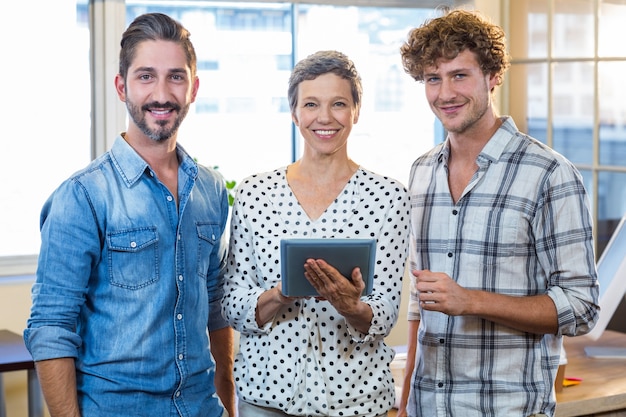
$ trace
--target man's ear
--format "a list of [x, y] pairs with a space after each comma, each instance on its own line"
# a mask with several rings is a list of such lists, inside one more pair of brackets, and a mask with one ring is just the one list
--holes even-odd
[[199, 79], [196, 75], [192, 88], [192, 92], [191, 101], [192, 103], [195, 102], [196, 98], [199, 88]]
[[119, 99], [123, 102], [127, 101], [126, 100], [125, 95], [126, 97], [125, 88], [125, 82], [123, 78], [120, 74], [117, 74], [114, 81], [115, 85], [115, 89], [118, 95]]

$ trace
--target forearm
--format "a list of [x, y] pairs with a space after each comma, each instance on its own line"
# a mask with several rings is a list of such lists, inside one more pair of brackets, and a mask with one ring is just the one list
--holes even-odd
[[235, 416], [235, 391], [233, 375], [234, 355], [234, 331], [229, 327], [210, 332], [211, 352], [215, 360], [216, 366], [214, 381], [217, 394], [224, 405], [230, 416]]
[[61, 358], [35, 362], [38, 377], [44, 397], [50, 413], [50, 417], [80, 417], [81, 415], [78, 405], [77, 395], [75, 362], [73, 358]]
[[406, 408], [408, 403], [408, 399], [412, 380], [412, 376], [415, 366], [415, 358], [418, 340], [417, 334], [420, 322], [415, 320], [408, 320], [408, 338], [407, 353], [404, 373], [404, 377], [402, 381], [402, 390], [398, 410], [398, 417], [405, 417], [407, 414]]
[[547, 295], [519, 297], [481, 291], [475, 291], [469, 290], [470, 298], [467, 304], [469, 308], [468, 314], [473, 315], [525, 332], [537, 334], [556, 334], [558, 330], [557, 312], [553, 300]]
[[278, 286], [264, 292], [259, 297], [257, 303], [255, 314], [257, 325], [261, 327], [271, 320], [282, 306], [293, 302], [293, 298], [287, 297], [282, 294], [280, 283]]
[[372, 308], [365, 302], [360, 301], [356, 304], [355, 308], [350, 311], [338, 311], [345, 319], [348, 323], [360, 332], [365, 334], [369, 333], [373, 316]]

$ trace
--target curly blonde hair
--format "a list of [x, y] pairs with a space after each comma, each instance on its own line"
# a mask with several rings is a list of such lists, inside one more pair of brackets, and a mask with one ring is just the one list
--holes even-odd
[[480, 67], [484, 74], [490, 74], [497, 77], [497, 86], [502, 83], [503, 76], [510, 64], [506, 46], [505, 32], [498, 26], [488, 21], [477, 12], [457, 9], [451, 11], [447, 10], [443, 16], [429, 20], [421, 26], [410, 31], [408, 38], [400, 49], [404, 70], [416, 80], [423, 82], [425, 68], [435, 66], [439, 59], [449, 60], [453, 59], [461, 52], [468, 50], [475, 54]]

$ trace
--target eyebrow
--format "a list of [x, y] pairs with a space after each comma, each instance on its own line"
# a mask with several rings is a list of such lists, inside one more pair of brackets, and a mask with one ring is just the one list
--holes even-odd
[[454, 75], [462, 73], [469, 73], [472, 69], [463, 67], [464, 68], [458, 68], [451, 70], [448, 71], [444, 73], [436, 72], [428, 72], [423, 75], [425, 77], [437, 76], [437, 77]]
[[[145, 67], [140, 67], [136, 68], [133, 72], [135, 73], [144, 72], [154, 72], [156, 71], [154, 67], [144, 66]], [[179, 74], [177, 73], [182, 73], [186, 74], [187, 72], [186, 68], [173, 68], [168, 70], [168, 73], [174, 73]]]

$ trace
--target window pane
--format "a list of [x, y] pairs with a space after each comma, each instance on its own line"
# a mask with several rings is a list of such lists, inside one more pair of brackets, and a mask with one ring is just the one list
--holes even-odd
[[601, 62], [598, 67], [599, 75], [600, 119], [599, 135], [600, 137], [600, 164], [605, 165], [622, 166], [626, 166], [626, 100], [624, 100], [624, 92], [626, 89], [623, 85], [624, 74], [626, 74], [626, 62]]
[[553, 24], [553, 53], [554, 57], [594, 57], [594, 0], [555, 0], [555, 14]]
[[612, 233], [621, 219], [626, 213], [626, 187], [623, 185], [626, 184], [626, 173], [610, 172], [599, 172], [598, 197], [598, 209], [597, 213], [598, 221], [598, 230], [596, 234], [598, 242], [598, 256], [608, 242]]
[[42, 205], [54, 188], [74, 171], [87, 164], [90, 158], [90, 100], [89, 33], [86, 15], [77, 12], [80, 7], [76, 0], [37, 0], [25, 2], [3, 2], [3, 14], [6, 18], [0, 28], [0, 37], [6, 40], [0, 44], [0, 51], [5, 60], [0, 69], [0, 77], [3, 81], [3, 101], [1, 113], [5, 116], [3, 149], [0, 155], [0, 192], [3, 201], [0, 212], [0, 257], [7, 256], [34, 255], [39, 252], [39, 215]]
[[544, 0], [518, 0], [510, 2], [510, 14], [516, 18], [511, 19], [508, 40], [510, 43], [510, 53], [515, 59], [532, 58], [546, 58], [548, 49], [548, 15], [549, 3]]
[[510, 95], [515, 98], [510, 103], [511, 113], [519, 129], [543, 143], [547, 143], [548, 97], [546, 93], [548, 86], [548, 65], [545, 63], [541, 64], [517, 64], [512, 65], [507, 76], [510, 78]]
[[349, 141], [349, 151], [351, 158], [364, 167], [407, 183], [411, 164], [421, 154], [434, 145], [435, 137], [435, 118], [426, 101], [423, 84], [415, 82], [402, 68], [399, 50], [410, 30], [434, 14], [431, 9], [405, 9], [308, 5], [300, 7], [297, 42], [298, 46], [298, 60], [318, 50], [335, 49], [345, 53], [354, 61], [363, 81], [363, 101], [359, 122], [355, 125]]
[[626, 39], [626, 7], [626, 3], [613, 0], [605, 0], [601, 3], [598, 28], [599, 30], [599, 39], [598, 50], [599, 56], [623, 57], [625, 53], [624, 50], [624, 39]]
[[552, 125], [553, 131], [553, 148], [575, 163], [591, 164], [593, 160], [593, 141], [594, 91], [593, 64], [585, 62], [575, 62], [573, 63], [559, 63], [553, 65], [554, 77], [554, 88], [552, 93], [553, 99], [553, 111], [554, 121]]
[[250, 174], [288, 164], [291, 159], [291, 120], [286, 99], [287, 82], [291, 67], [291, 14], [289, 4], [257, 3], [192, 2], [179, 3], [175, 1], [135, 2], [127, 1], [127, 20], [129, 24], [137, 15], [147, 12], [163, 12], [180, 21], [190, 31], [198, 59], [200, 86], [197, 98], [181, 128], [178, 136], [180, 144], [201, 163], [208, 166], [217, 166], [226, 179], [238, 181]]
[[[301, 144], [292, 123], [287, 100], [287, 82], [293, 63], [311, 53], [323, 49], [337, 49], [347, 54], [355, 63], [363, 79], [364, 95], [360, 118], [350, 138], [350, 154], [355, 161], [367, 168], [406, 182], [412, 161], [434, 144], [434, 117], [424, 99], [423, 87], [403, 72], [399, 49], [411, 28], [418, 25], [433, 13], [432, 9], [409, 9], [299, 5], [293, 8], [298, 12], [298, 33], [292, 36], [292, 5], [288, 3], [170, 2], [136, 2], [126, 1], [128, 23], [139, 14], [149, 11], [164, 12], [180, 21], [190, 30], [199, 60], [200, 91], [192, 111], [181, 127], [179, 141], [198, 161], [207, 165], [217, 165], [226, 178], [238, 182], [247, 175], [287, 165], [299, 156]], [[298, 52], [295, 57], [293, 51], [294, 38]]]

